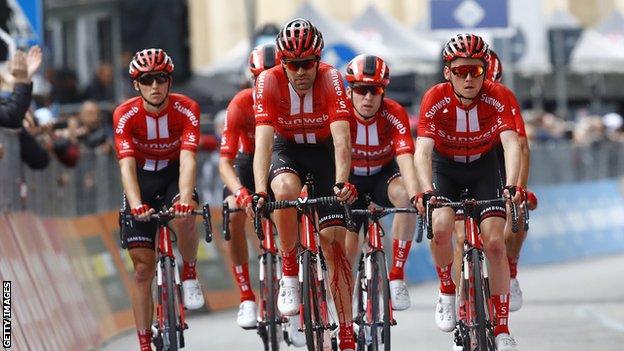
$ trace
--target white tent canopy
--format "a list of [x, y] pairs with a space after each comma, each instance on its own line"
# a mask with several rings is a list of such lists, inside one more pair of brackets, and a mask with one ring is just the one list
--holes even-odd
[[[422, 71], [433, 72], [437, 67], [440, 57], [440, 53], [443, 43], [437, 40], [432, 39], [422, 34], [418, 34], [402, 26], [394, 19], [388, 15], [381, 12], [376, 6], [371, 4], [361, 15], [352, 22], [351, 27], [368, 40], [366, 40], [367, 43], [376, 42], [387, 47], [387, 56], [382, 57], [389, 61], [390, 66], [393, 71]], [[376, 54], [375, 52], [368, 52]]]
[[571, 68], [575, 71], [581, 73], [594, 72], [598, 73], [615, 72], [624, 72], [624, 18], [620, 12], [616, 11], [612, 16], [603, 22], [594, 29], [589, 29], [583, 32], [578, 42], [571, 55]]

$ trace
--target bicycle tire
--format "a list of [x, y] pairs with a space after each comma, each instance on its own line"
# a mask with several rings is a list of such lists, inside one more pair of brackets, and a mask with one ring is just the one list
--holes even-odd
[[178, 351], [178, 335], [177, 320], [178, 318], [176, 308], [175, 289], [176, 291], [175, 282], [175, 271], [174, 273], [175, 265], [173, 259], [166, 255], [163, 259], [163, 266], [166, 288], [165, 290], [167, 295], [163, 302], [167, 306], [162, 310], [166, 311], [167, 315], [164, 319], [165, 325], [164, 324], [163, 336], [164, 350], [169, 351]]
[[363, 286], [362, 281], [365, 277], [364, 262], [364, 256], [361, 252], [358, 265], [358, 269], [356, 275], [356, 283], [355, 290], [357, 305], [356, 318], [355, 322], [358, 324], [359, 328], [356, 340], [357, 344], [356, 351], [364, 351], [366, 347], [365, 317], [364, 300], [364, 296], [365, 286]]
[[475, 300], [476, 324], [477, 348], [478, 351], [488, 351], [487, 334], [488, 329], [486, 310], [486, 302], [484, 296], [485, 293], [484, 286], [482, 266], [483, 262], [479, 251], [473, 248], [471, 255], [473, 272]]
[[265, 278], [265, 287], [267, 288], [266, 303], [266, 321], [268, 329], [268, 342], [270, 351], [279, 351], [279, 340], [277, 339], [278, 325], [276, 302], [276, 276], [275, 278], [276, 271], [275, 267], [277, 260], [274, 254], [270, 253], [266, 253], [264, 257], [265, 273], [264, 280]]
[[[371, 264], [372, 264], [372, 278], [368, 293], [371, 298], [372, 317], [371, 324], [371, 336], [372, 340], [371, 347], [372, 351], [390, 351], [390, 329], [391, 325], [390, 316], [390, 297], [389, 284], [384, 251], [378, 251], [373, 253]], [[377, 336], [381, 333], [380, 337]], [[382, 343], [379, 343], [380, 339]]]
[[303, 280], [302, 293], [302, 298], [304, 314], [304, 332], [306, 339], [306, 343], [308, 351], [322, 351], [323, 345], [323, 329], [320, 320], [320, 314], [317, 294], [316, 277], [316, 264], [312, 259], [312, 252], [308, 250], [304, 250], [302, 257], [302, 276]]

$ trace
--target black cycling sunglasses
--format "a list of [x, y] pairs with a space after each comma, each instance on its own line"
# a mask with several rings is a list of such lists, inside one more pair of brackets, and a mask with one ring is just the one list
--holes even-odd
[[139, 84], [144, 85], [152, 85], [155, 80], [159, 85], [160, 85], [168, 82], [170, 78], [170, 75], [166, 73], [160, 73], [156, 74], [145, 74], [139, 77], [138, 80]]
[[384, 93], [385, 91], [384, 87], [375, 85], [362, 85], [360, 86], [353, 86], [352, 88], [353, 92], [359, 95], [365, 96], [369, 92], [374, 96], [379, 95]]
[[314, 67], [319, 60], [318, 58], [315, 58], [311, 59], [292, 61], [282, 61], [287, 68], [292, 71], [297, 71], [301, 68], [305, 69], [303, 70], [308, 70]]

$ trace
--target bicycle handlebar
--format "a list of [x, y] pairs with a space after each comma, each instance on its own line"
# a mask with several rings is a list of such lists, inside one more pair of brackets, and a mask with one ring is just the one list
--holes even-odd
[[[202, 210], [193, 210], [190, 215], [197, 216], [202, 216], [206, 242], [209, 243], [212, 241], [212, 227], [210, 210], [208, 204], [205, 204], [202, 208]], [[164, 210], [150, 215], [150, 221], [154, 221], [162, 225], [175, 218], [181, 218], [180, 216], [176, 216], [174, 212], [168, 210]], [[127, 221], [135, 219], [134, 215], [127, 213], [123, 212], [123, 210], [120, 210], [120, 225], [122, 225], [121, 220]]]
[[[464, 209], [468, 206], [473, 206], [488, 205], [496, 203], [502, 200], [505, 202], [510, 200], [504, 197], [496, 198], [497, 199], [481, 200], [470, 199], [454, 202], [448, 202], [426, 203], [425, 219], [423, 225], [426, 230], [428, 239], [433, 239], [432, 213], [435, 208], [449, 207], [453, 209], [453, 210]], [[512, 232], [517, 233], [518, 229], [518, 213], [516, 204], [512, 202], [511, 204]]]
[[[372, 207], [374, 208], [362, 209], [357, 209], [351, 210], [351, 214], [359, 216], [365, 216], [372, 219], [376, 221], [385, 216], [391, 213], [418, 213], [417, 209], [413, 208], [414, 207], [400, 208]], [[422, 242], [423, 231], [422, 220], [420, 220], [420, 216], [417, 216], [417, 231], [416, 242]]]
[[343, 206], [345, 218], [345, 225], [349, 231], [355, 231], [355, 224], [352, 219], [350, 206], [348, 203], [339, 201], [336, 196], [326, 196], [324, 197], [299, 199], [295, 200], [284, 200], [265, 203], [261, 209], [255, 208], [254, 211], [254, 226], [259, 239], [264, 241], [264, 234], [261, 227], [261, 217], [267, 217], [271, 211], [290, 208], [296, 208], [300, 211], [304, 211], [311, 208], [323, 205], [326, 206], [339, 205]]

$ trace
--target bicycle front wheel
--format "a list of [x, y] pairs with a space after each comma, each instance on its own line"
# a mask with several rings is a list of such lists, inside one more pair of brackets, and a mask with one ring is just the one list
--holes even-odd
[[178, 333], [177, 322], [178, 318], [177, 307], [177, 303], [175, 294], [176, 290], [175, 274], [174, 269], [176, 269], [174, 259], [166, 255], [161, 262], [164, 273], [165, 287], [163, 290], [162, 302], [163, 308], [163, 312], [167, 314], [164, 317], [163, 346], [165, 351], [178, 351]]
[[302, 275], [303, 279], [302, 294], [302, 301], [304, 309], [304, 331], [308, 351], [323, 351], [323, 338], [324, 328], [321, 316], [318, 294], [319, 288], [317, 285], [317, 274], [316, 263], [312, 257], [313, 253], [308, 250], [304, 250], [302, 257]]
[[276, 284], [277, 280], [276, 273], [276, 269], [277, 257], [271, 253], [266, 253], [264, 256], [264, 285], [266, 290], [265, 299], [266, 312], [265, 319], [268, 335], [268, 342], [269, 350], [274, 351], [279, 351], [279, 341], [277, 338], [278, 328], [281, 324], [278, 324], [278, 317], [276, 311], [276, 291], [277, 287]]
[[372, 270], [371, 281], [369, 285], [368, 295], [371, 301], [371, 325], [372, 351], [390, 351], [390, 337], [391, 333], [390, 329], [392, 321], [391, 318], [391, 309], [389, 283], [384, 251], [377, 251], [372, 254], [371, 260]]
[[476, 323], [477, 351], [494, 351], [495, 348], [492, 342], [491, 333], [491, 327], [490, 318], [487, 305], [486, 292], [485, 281], [483, 275], [483, 258], [479, 251], [473, 248], [471, 255], [473, 272], [475, 301]]

